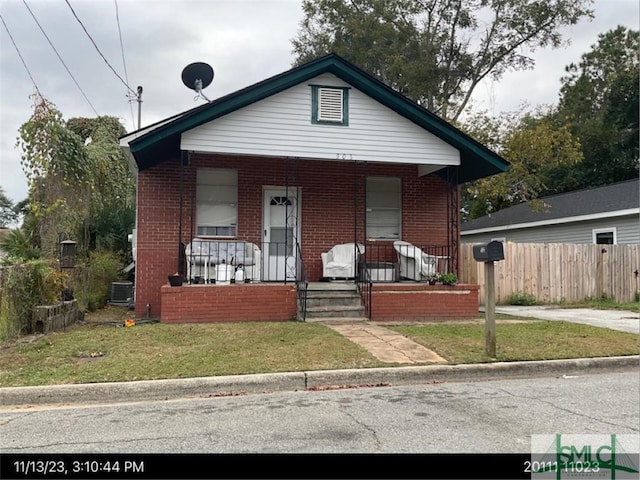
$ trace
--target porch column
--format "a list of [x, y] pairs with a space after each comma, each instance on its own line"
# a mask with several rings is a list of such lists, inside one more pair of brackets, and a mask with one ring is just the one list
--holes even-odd
[[450, 271], [459, 277], [459, 223], [460, 209], [459, 196], [458, 171], [458, 167], [447, 167], [448, 198], [447, 207], [448, 213], [448, 242], [450, 250]]

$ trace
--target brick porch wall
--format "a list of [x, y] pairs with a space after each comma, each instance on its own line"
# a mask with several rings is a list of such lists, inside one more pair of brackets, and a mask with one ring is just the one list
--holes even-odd
[[239, 285], [231, 284], [229, 285], [187, 285], [180, 287], [173, 287], [166, 285], [161, 287], [161, 322], [172, 323], [199, 323], [255, 321], [287, 321], [295, 319], [297, 315], [297, 291], [294, 284], [247, 284]]
[[479, 318], [478, 285], [459, 284], [454, 286], [430, 285], [421, 283], [413, 285], [404, 282], [399, 284], [374, 284], [372, 291], [372, 321], [410, 321], [433, 320], [455, 320]]

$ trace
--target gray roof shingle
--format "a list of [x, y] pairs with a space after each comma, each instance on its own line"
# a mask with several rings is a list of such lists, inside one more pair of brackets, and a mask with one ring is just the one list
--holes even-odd
[[613, 184], [560, 194], [540, 198], [544, 203], [541, 211], [534, 211], [530, 203], [525, 202], [461, 224], [462, 232], [480, 229], [522, 224], [526, 223], [544, 221], [632, 209], [640, 207], [640, 179], [633, 179]]

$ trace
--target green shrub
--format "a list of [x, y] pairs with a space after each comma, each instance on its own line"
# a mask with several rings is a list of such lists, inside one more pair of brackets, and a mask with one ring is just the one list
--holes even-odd
[[439, 276], [439, 280], [441, 281], [443, 285], [454, 285], [456, 284], [458, 280], [456, 275], [452, 273], [444, 273]]
[[74, 289], [75, 295], [79, 302], [81, 307], [94, 311], [104, 306], [109, 298], [111, 283], [122, 279], [121, 274], [122, 263], [120, 258], [116, 253], [105, 251], [94, 251], [89, 254], [86, 264], [75, 277], [77, 282], [81, 288]]
[[531, 294], [525, 292], [519, 291], [511, 294], [506, 300], [506, 304], [510, 305], [529, 306], [539, 304], [535, 296]]
[[44, 260], [33, 260], [28, 262], [3, 269], [1, 278], [2, 300], [0, 307], [0, 341], [5, 341], [24, 333], [31, 319], [34, 307], [40, 305], [50, 305], [60, 301], [63, 290], [67, 285], [68, 275]]

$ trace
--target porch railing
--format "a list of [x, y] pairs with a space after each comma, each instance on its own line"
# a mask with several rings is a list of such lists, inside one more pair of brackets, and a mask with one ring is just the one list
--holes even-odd
[[216, 283], [235, 280], [240, 269], [242, 269], [242, 280], [246, 282], [295, 282], [297, 286], [306, 290], [307, 278], [306, 270], [302, 258], [299, 244], [288, 242], [263, 242], [259, 245], [248, 241], [233, 240], [195, 239], [185, 247], [185, 262], [187, 266], [187, 279], [189, 283]]
[[306, 321], [307, 301], [308, 279], [304, 263], [301, 252], [300, 246], [296, 241], [296, 261], [297, 265], [296, 278], [296, 286], [298, 294], [298, 319], [302, 321]]
[[366, 265], [365, 257], [366, 247], [364, 252], [360, 251], [360, 246], [356, 245], [356, 283], [357, 289], [361, 297], [364, 310], [365, 317], [371, 320], [372, 304], [372, 282], [370, 272]]
[[403, 244], [395, 246], [391, 243], [382, 243], [370, 242], [365, 245], [365, 251], [363, 257], [364, 269], [368, 271], [372, 282], [395, 282], [403, 280], [425, 281], [431, 278], [436, 278], [438, 274], [451, 273], [452, 266], [450, 261], [451, 249], [449, 245], [423, 245]]
[[184, 252], [188, 283], [225, 283], [240, 280], [246, 282], [260, 280], [261, 272], [261, 251], [258, 245], [251, 242], [239, 240], [211, 240], [198, 238], [187, 244]]

